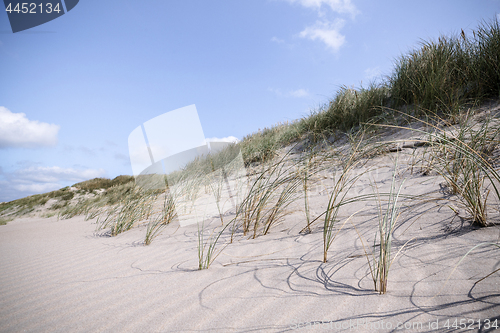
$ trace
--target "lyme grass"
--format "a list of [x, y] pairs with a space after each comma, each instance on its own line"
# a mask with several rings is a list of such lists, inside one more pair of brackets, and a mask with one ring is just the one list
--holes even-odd
[[349, 191], [354, 185], [358, 179], [362, 176], [364, 172], [354, 174], [353, 169], [361, 163], [360, 157], [361, 153], [360, 147], [362, 143], [362, 137], [359, 137], [357, 143], [352, 142], [351, 151], [341, 158], [341, 169], [340, 174], [336, 180], [334, 178], [334, 186], [330, 195], [324, 219], [323, 228], [323, 262], [327, 262], [328, 251], [339, 232], [340, 228], [335, 234], [334, 230], [334, 226], [337, 219], [340, 208], [346, 204], [356, 202], [363, 199], [362, 196], [353, 197], [347, 200], [346, 197]]
[[[272, 206], [264, 222], [263, 234], [266, 235], [269, 231], [272, 226], [279, 221], [284, 218], [287, 214], [291, 212], [288, 208], [293, 203], [297, 200], [300, 194], [298, 190], [301, 184], [300, 180], [293, 174], [285, 178], [280, 181], [281, 192], [279, 192], [279, 195]], [[254, 230], [254, 238], [255, 236], [255, 228]], [[278, 184], [272, 184], [276, 186]]]
[[[392, 239], [396, 224], [400, 214], [399, 210], [398, 201], [401, 196], [401, 190], [404, 184], [404, 180], [396, 190], [396, 177], [398, 166], [396, 158], [395, 166], [393, 174], [389, 193], [379, 193], [377, 188], [376, 194], [379, 205], [378, 221], [378, 228], [374, 238], [373, 249], [371, 252], [372, 259], [371, 260], [360, 233], [354, 224], [353, 225], [362, 244], [368, 263], [371, 276], [374, 283], [375, 290], [382, 294], [387, 293], [388, 276], [392, 264], [399, 254], [413, 238], [401, 246], [396, 255], [392, 256]], [[381, 196], [387, 196], [388, 200], [384, 212]], [[376, 256], [376, 249], [378, 246], [378, 253]]]
[[11, 218], [0, 218], [0, 225], [8, 225], [6, 224], [14, 219]]
[[394, 109], [405, 110], [405, 113], [417, 116], [425, 116], [429, 112], [443, 112], [446, 117], [454, 117], [463, 110], [463, 105], [476, 103], [486, 99], [500, 97], [500, 24], [497, 18], [489, 22], [484, 22], [468, 36], [463, 32], [458, 36], [442, 36], [436, 41], [423, 41], [419, 48], [402, 55], [396, 59], [393, 72], [376, 84], [372, 83], [366, 88], [341, 87], [330, 102], [316, 108], [307, 116], [297, 121], [284, 123], [259, 131], [244, 138], [240, 144], [246, 165], [256, 162], [270, 161], [276, 156], [279, 148], [307, 137], [316, 142], [332, 135], [337, 131], [348, 131], [365, 123], [383, 123], [389, 121], [397, 114]]
[[219, 227], [221, 229], [216, 232], [217, 228], [213, 229], [212, 233], [209, 236], [207, 241], [205, 241], [205, 229], [203, 221], [200, 228], [199, 222], [198, 225], [198, 270], [208, 269], [213, 262], [223, 250], [229, 243], [229, 242], [225, 244], [222, 248], [216, 248], [220, 238], [226, 229], [231, 223], [227, 223], [225, 226]]
[[147, 220], [150, 216], [152, 212], [152, 206], [159, 193], [146, 191], [138, 187], [132, 190], [132, 193], [125, 197], [118, 203], [110, 207], [103, 213], [105, 217], [99, 216], [97, 222], [97, 230], [107, 229], [109, 226], [110, 230], [111, 236], [115, 236], [122, 232], [129, 230], [143, 220]]
[[91, 192], [95, 190], [103, 189], [107, 189], [112, 187], [126, 184], [131, 182], [135, 179], [131, 176], [122, 175], [116, 177], [112, 180], [105, 178], [96, 178], [78, 183], [77, 183], [72, 186], [87, 192]]
[[[135, 185], [131, 182], [124, 182], [123, 184], [119, 184], [109, 187], [99, 194], [95, 192], [85, 192], [85, 196], [79, 198], [77, 202], [71, 205], [68, 205], [59, 211], [59, 217], [65, 219], [84, 214], [86, 220], [95, 218], [110, 207], [114, 206], [126, 197], [131, 195], [134, 191]], [[118, 176], [116, 179], [123, 176]], [[128, 177], [127, 175], [122, 177]]]
[[[201, 221], [201, 228], [200, 226], [200, 222], [197, 223], [198, 229], [198, 270], [208, 269], [215, 259], [222, 253], [223, 249], [231, 243], [233, 238], [233, 233], [231, 233], [230, 241], [221, 247], [218, 247], [217, 245], [221, 237], [226, 230], [230, 225], [234, 225], [237, 216], [224, 225], [222, 215], [218, 215], [223, 225], [213, 228], [212, 232], [209, 236], [207, 241], [205, 241], [205, 221]], [[205, 214], [200, 215], [204, 216]]]
[[[396, 161], [389, 196], [388, 203], [384, 214], [382, 212], [382, 208], [380, 204], [378, 237], [379, 239], [379, 250], [378, 259], [374, 260], [373, 266], [375, 271], [372, 274], [376, 290], [381, 294], [386, 293], [387, 287], [388, 277], [391, 265], [396, 258], [399, 252], [393, 257], [391, 257], [392, 241], [392, 237], [399, 215], [398, 201], [404, 181], [400, 184], [399, 188], [396, 193], [397, 159]], [[377, 237], [374, 237], [374, 250], [376, 246], [375, 241]]]
[[17, 215], [23, 215], [31, 212], [37, 207], [45, 205], [50, 199], [57, 199], [60, 208], [66, 205], [67, 201], [71, 200], [75, 194], [69, 190], [69, 187], [64, 187], [64, 188], [54, 191], [49, 192], [44, 194], [38, 194], [19, 199], [4, 203], [0, 204], [0, 215], [4, 215], [7, 213]]
[[308, 191], [310, 187], [311, 179], [314, 174], [318, 172], [318, 163], [314, 163], [315, 161], [315, 151], [309, 154], [303, 159], [301, 168], [298, 169], [297, 172], [300, 175], [302, 182], [304, 194], [304, 209], [306, 220], [306, 226], [305, 231], [310, 234], [311, 231], [310, 224], [311, 220], [309, 208]]
[[245, 235], [252, 229], [252, 238], [254, 238], [260, 233], [267, 234], [272, 226], [288, 213], [287, 209], [292, 202], [296, 201], [299, 197], [299, 193], [298, 189], [301, 183], [301, 179], [294, 170], [294, 164], [289, 159], [292, 148], [277, 160], [270, 163], [262, 165], [260, 170], [255, 177], [248, 177], [247, 193], [239, 206], [237, 214], [240, 218], [243, 234]]
[[223, 190], [227, 184], [227, 189], [229, 189], [229, 185], [227, 180], [227, 176], [225, 172], [223, 165], [221, 168], [212, 172], [208, 176], [208, 186], [214, 198], [215, 203], [218, 213], [222, 225], [224, 225], [224, 209], [223, 194]]
[[164, 195], [162, 208], [159, 214], [150, 220], [147, 226], [146, 234], [144, 242], [145, 245], [150, 245], [154, 238], [155, 238], [161, 233], [162, 229], [173, 221], [177, 215], [175, 208], [175, 196], [171, 195], [168, 191], [164, 193]]
[[[444, 144], [437, 146], [441, 149], [440, 162], [438, 165], [438, 172], [444, 177], [450, 188], [453, 194], [458, 194], [466, 209], [469, 213], [474, 223], [483, 226], [487, 226], [487, 201], [489, 192], [486, 188], [485, 181], [487, 177], [485, 173], [482, 169], [477, 167], [476, 156], [469, 154], [472, 152], [479, 155], [493, 149], [498, 142], [497, 138], [499, 129], [489, 126], [489, 121], [484, 121], [478, 130], [466, 122], [458, 127], [458, 131], [453, 138], [453, 145], [448, 144]], [[443, 133], [443, 137], [447, 135]], [[487, 160], [484, 161], [489, 164]]]
[[[410, 129], [427, 137], [424, 141], [431, 146], [434, 164], [432, 166], [446, 181], [452, 193], [457, 195], [461, 203], [472, 218], [472, 223], [482, 226], [487, 226], [487, 202], [490, 192], [494, 193], [498, 202], [500, 202], [500, 175], [494, 166], [495, 160], [490, 156], [492, 152], [499, 144], [500, 126], [489, 119], [479, 122], [475, 122], [468, 116], [460, 123], [453, 127], [449, 125], [445, 126], [453, 128], [450, 132], [445, 129], [426, 121], [410, 116], [415, 120], [421, 122], [431, 130], [415, 129]], [[447, 123], [442, 118], [438, 123]], [[402, 128], [398, 126], [390, 126]]]

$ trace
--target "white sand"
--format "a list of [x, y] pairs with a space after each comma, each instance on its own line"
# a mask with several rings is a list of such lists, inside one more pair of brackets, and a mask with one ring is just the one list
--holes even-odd
[[[270, 234], [252, 239], [240, 237], [226, 247], [208, 270], [198, 271], [197, 225], [180, 228], [171, 224], [148, 246], [143, 246], [145, 227], [135, 228], [116, 237], [95, 235], [95, 224], [80, 217], [59, 221], [55, 218], [19, 218], [0, 228], [0, 332], [281, 332], [285, 331], [428, 332], [448, 331], [443, 328], [449, 318], [450, 332], [455, 318], [469, 325], [474, 319], [474, 331], [478, 331], [478, 320], [497, 319], [500, 333], [500, 271], [478, 283], [474, 283], [500, 267], [500, 248], [482, 247], [470, 254], [445, 282], [462, 256], [475, 245], [482, 242], [499, 242], [500, 226], [477, 229], [470, 226], [462, 209], [458, 216], [447, 206], [457, 207], [456, 203], [445, 201], [402, 200], [409, 208], [403, 210], [394, 238], [393, 255], [408, 240], [413, 239], [396, 259], [389, 273], [388, 294], [380, 295], [375, 291], [361, 241], [352, 224], [347, 223], [333, 243], [327, 264], [323, 263], [321, 220], [313, 226], [311, 235], [298, 234], [305, 225], [304, 213], [299, 210], [271, 229]], [[354, 212], [362, 210], [351, 219], [370, 248], [378, 225], [377, 202], [371, 201], [345, 207], [341, 212], [341, 223]], [[402, 156], [399, 180], [407, 178], [402, 193], [414, 195], [428, 193], [427, 197], [447, 197], [440, 189], [438, 176], [421, 176], [416, 170], [411, 174]], [[378, 170], [368, 174], [378, 182], [381, 192], [390, 187], [395, 153], [370, 160], [366, 167], [377, 166]], [[318, 215], [326, 206], [329, 197], [316, 191], [311, 197], [311, 210]], [[352, 194], [374, 193], [366, 174], [352, 190]], [[297, 201], [297, 210], [302, 209], [303, 201]], [[498, 221], [494, 211], [489, 217]]]

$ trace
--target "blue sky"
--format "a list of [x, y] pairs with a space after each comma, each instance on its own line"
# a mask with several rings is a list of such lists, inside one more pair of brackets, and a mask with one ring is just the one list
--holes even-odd
[[356, 0], [110, 0], [81, 0], [73, 10], [57, 19], [26, 31], [12, 34], [6, 12], [0, 13], [0, 202], [56, 189], [95, 177], [113, 178], [121, 174], [132, 174], [127, 145], [128, 135], [140, 124], [163, 113], [192, 104], [196, 105], [206, 139], [232, 136], [241, 139], [246, 135], [279, 122], [300, 118], [332, 97], [341, 85], [359, 86], [391, 73], [394, 58], [418, 46], [418, 41], [475, 29], [482, 20], [492, 20], [500, 11], [500, 0], [390, 1]]

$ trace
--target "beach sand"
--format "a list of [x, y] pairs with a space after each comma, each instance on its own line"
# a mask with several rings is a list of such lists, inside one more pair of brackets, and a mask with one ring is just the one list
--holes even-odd
[[[394, 233], [392, 256], [409, 240], [390, 268], [387, 293], [382, 295], [375, 291], [365, 251], [371, 251], [378, 224], [378, 202], [374, 200], [354, 204], [341, 209], [337, 229], [353, 214], [357, 213], [341, 228], [328, 253], [328, 262], [323, 264], [322, 218], [317, 221], [308, 235], [299, 233], [306, 225], [302, 201], [295, 202], [296, 211], [271, 228], [270, 233], [253, 239], [239, 234], [231, 245], [220, 240], [221, 253], [207, 270], [198, 270], [198, 245], [197, 226], [168, 225], [150, 246], [143, 246], [146, 226], [140, 226], [114, 237], [96, 231], [95, 220], [85, 221], [82, 216], [64, 220], [36, 217], [18, 218], [0, 227], [0, 332], [281, 332], [296, 331], [319, 332], [331, 331], [380, 332], [435, 332], [460, 331], [460, 324], [475, 331], [488, 332], [488, 320], [496, 321], [500, 331], [500, 271], [478, 281], [500, 267], [500, 249], [490, 246], [477, 248], [454, 270], [459, 260], [474, 246], [483, 242], [499, 242], [500, 225], [483, 228], [471, 227], [464, 211], [440, 186], [443, 180], [435, 174], [423, 174], [419, 168], [411, 169], [412, 149], [399, 152], [398, 183], [405, 179], [402, 194], [426, 194], [419, 199], [401, 199], [401, 215]], [[363, 175], [350, 192], [354, 195], [374, 193], [373, 181], [381, 193], [389, 189], [395, 164], [396, 152], [375, 156], [358, 171], [374, 168], [371, 172]], [[319, 215], [328, 203], [328, 196], [320, 189], [310, 194], [312, 217]], [[491, 221], [498, 221], [498, 213], [490, 212]], [[333, 182], [325, 172], [325, 183]], [[213, 226], [221, 223], [214, 218]]]

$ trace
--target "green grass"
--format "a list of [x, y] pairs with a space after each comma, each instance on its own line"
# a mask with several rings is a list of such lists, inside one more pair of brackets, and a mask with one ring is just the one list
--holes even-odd
[[165, 227], [173, 221], [177, 215], [175, 209], [175, 196], [168, 192], [165, 192], [163, 199], [163, 204], [160, 212], [153, 218], [149, 222], [147, 226], [146, 234], [144, 242], [145, 245], [150, 245], [153, 240], [160, 234], [164, 227]]
[[4, 218], [0, 218], [0, 225], [5, 225], [13, 219]]
[[422, 41], [420, 47], [397, 58], [392, 72], [377, 84], [370, 84], [367, 89], [341, 86], [331, 101], [315, 109], [307, 116], [292, 122], [282, 123], [246, 136], [240, 144], [246, 164], [269, 161], [276, 155], [278, 149], [302, 139], [308, 139], [312, 142], [319, 142], [339, 132], [349, 132], [367, 123], [382, 123], [393, 122], [402, 116], [393, 109], [402, 110], [411, 115], [425, 116], [427, 111], [440, 113], [447, 117], [451, 117], [463, 111], [465, 105], [476, 104], [489, 98], [500, 98], [500, 24], [496, 18], [488, 22], [484, 22], [467, 36], [464, 32], [458, 36], [442, 36], [436, 41]]
[[[356, 182], [362, 175], [364, 173], [353, 174], [353, 169], [360, 164], [360, 147], [362, 143], [361, 137], [353, 146], [351, 151], [340, 157], [340, 174], [334, 182], [334, 186], [330, 194], [328, 204], [324, 214], [323, 233], [323, 262], [326, 263], [328, 258], [328, 251], [336, 237], [342, 228], [340, 228], [335, 232], [334, 228], [341, 207], [349, 203], [357, 202], [361, 198], [357, 197], [346, 199], [347, 195]], [[346, 220], [344, 224], [348, 221]]]
[[[370, 267], [375, 288], [381, 294], [386, 293], [387, 289], [388, 277], [391, 265], [398, 255], [392, 256], [391, 252], [392, 248], [392, 239], [393, 235], [399, 215], [399, 210], [398, 201], [404, 181], [400, 185], [396, 192], [397, 159], [396, 161], [389, 196], [389, 200], [384, 214], [380, 198], [379, 199], [379, 217], [378, 240], [379, 240], [378, 247], [379, 249], [377, 259], [374, 254], [373, 267]], [[373, 249], [375, 249], [377, 237], [375, 237]]]
[[208, 240], [206, 240], [205, 233], [205, 227], [203, 221], [200, 228], [200, 224], [198, 223], [198, 270], [208, 269], [213, 262], [222, 252], [225, 247], [229, 245], [229, 243], [227, 243], [220, 248], [216, 246], [219, 242], [220, 238], [224, 232], [231, 223], [227, 223], [224, 227], [224, 224], [217, 232], [217, 228], [213, 229], [212, 233], [208, 236]]
[[[69, 202], [75, 197], [75, 191], [70, 191], [70, 187], [65, 187], [58, 190], [49, 192], [44, 194], [38, 194], [0, 204], [0, 216], [4, 215], [8, 213], [16, 216], [20, 216], [32, 212], [37, 207], [43, 206], [51, 199], [57, 199], [57, 202], [51, 206], [51, 210], [63, 210], [71, 215], [70, 211]], [[118, 176], [112, 180], [104, 178], [97, 178], [72, 185], [78, 189], [76, 193], [80, 194], [91, 193], [95, 190], [107, 190], [106, 193], [110, 194], [114, 192], [115, 188], [120, 187], [131, 182], [134, 178], [130, 176]], [[80, 210], [76, 209], [74, 214], [72, 216], [82, 213]]]
[[[500, 175], [495, 165], [499, 160], [490, 155], [500, 144], [500, 125], [489, 116], [480, 122], [476, 121], [471, 117], [471, 113], [462, 113], [458, 123], [454, 125], [436, 115], [433, 122], [411, 117], [422, 124], [428, 129], [412, 129], [407, 127], [386, 125], [386, 126], [411, 130], [425, 138], [418, 140], [430, 147], [428, 157], [431, 161], [428, 168], [434, 170], [443, 177], [447, 184], [450, 193], [456, 195], [458, 202], [469, 214], [472, 223], [483, 227], [488, 225], [487, 210], [487, 202], [490, 195], [496, 198], [497, 203], [500, 202]], [[441, 127], [435, 124], [444, 124]]]
[[299, 190], [302, 184], [302, 180], [299, 174], [295, 170], [295, 165], [288, 160], [290, 156], [291, 149], [278, 159], [267, 164], [263, 164], [257, 174], [248, 178], [248, 182], [247, 191], [239, 207], [237, 212], [239, 224], [237, 228], [241, 229], [244, 236], [251, 231], [253, 239], [260, 234], [267, 234], [272, 226], [278, 222], [290, 212], [289, 207], [292, 203], [299, 199], [300, 195]]
[[498, 19], [488, 23], [484, 23], [476, 30], [472, 32], [472, 37], [467, 37], [463, 30], [459, 36], [441, 37], [436, 41], [423, 41], [420, 48], [400, 57], [396, 64], [396, 68], [390, 80], [392, 103], [396, 106], [416, 104], [422, 108], [433, 111], [446, 110], [453, 112], [459, 111], [459, 107], [465, 103], [491, 97], [499, 97], [500, 93], [500, 29]]
[[132, 176], [121, 175], [113, 179], [103, 178], [96, 178], [78, 183], [71, 186], [87, 192], [91, 192], [95, 190], [103, 189], [107, 189], [112, 187], [126, 184], [134, 181], [134, 177]]

